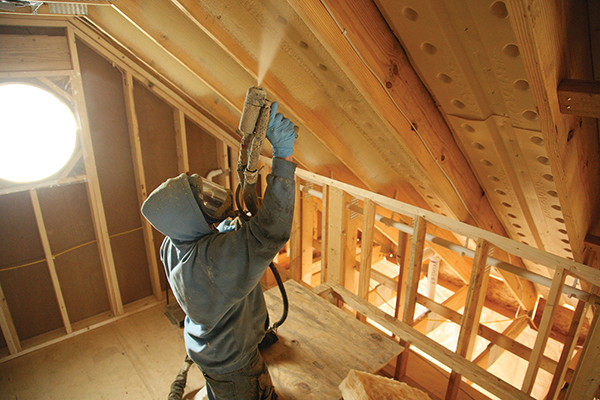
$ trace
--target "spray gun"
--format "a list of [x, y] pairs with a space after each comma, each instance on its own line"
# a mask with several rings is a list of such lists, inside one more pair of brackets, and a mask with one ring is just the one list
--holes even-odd
[[[256, 189], [256, 184], [258, 176], [258, 163], [269, 121], [272, 101], [268, 100], [266, 91], [259, 87], [254, 86], [248, 89], [239, 125], [239, 130], [242, 135], [240, 151], [237, 168], [239, 183], [235, 195], [238, 210], [244, 210], [242, 199], [248, 211], [240, 214], [246, 221], [258, 212], [258, 201]], [[263, 343], [266, 345], [274, 343], [277, 339], [274, 332], [287, 318], [288, 310], [288, 300], [283, 283], [275, 266], [272, 261], [269, 266], [274, 275], [282, 295], [283, 305], [283, 312], [280, 320], [270, 325]]]

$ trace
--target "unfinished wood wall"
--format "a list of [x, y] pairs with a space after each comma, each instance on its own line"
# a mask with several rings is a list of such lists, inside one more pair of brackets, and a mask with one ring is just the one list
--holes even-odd
[[[85, 146], [84, 129], [80, 131], [73, 169], [69, 176], [78, 178], [68, 184], [50, 186], [41, 182], [27, 188], [0, 181], [0, 283], [18, 342], [17, 350], [9, 348], [5, 335], [0, 336], [0, 358], [70, 334], [114, 317], [115, 310], [111, 303], [111, 290], [117, 290], [121, 308], [146, 299], [151, 302], [162, 296], [153, 286], [155, 280], [161, 291], [165, 289], [164, 271], [158, 253], [163, 237], [157, 231], [145, 232], [139, 202], [166, 179], [187, 171], [205, 176], [209, 171], [221, 168], [228, 171], [227, 146], [195, 120], [187, 118], [168, 96], [159, 97], [150, 81], [133, 78], [130, 91], [126, 81], [131, 74], [62, 28], [45, 29], [36, 27], [0, 26], [0, 41], [15, 43], [0, 48], [0, 62], [3, 66], [0, 83], [13, 81], [32, 84], [47, 90], [44, 79], [59, 87], [62, 98], [74, 110], [86, 110], [79, 115], [82, 127], [88, 125], [101, 199], [95, 200], [89, 181], [95, 178], [85, 169], [91, 165], [81, 157], [81, 148]], [[109, 254], [117, 278], [116, 289], [108, 283], [94, 213], [98, 206], [94, 201], [101, 204], [110, 247]], [[4, 61], [20, 57], [18, 43], [27, 42], [30, 33], [45, 43], [56, 43], [63, 50], [71, 39], [70, 51], [57, 55], [41, 45], [27, 47], [26, 63]], [[81, 74], [81, 85], [85, 98], [85, 107], [75, 105], [70, 60], [76, 60]], [[44, 250], [42, 235], [47, 238], [57, 277], [54, 281]], [[28, 71], [51, 71], [40, 78], [27, 76]], [[229, 183], [228, 174], [214, 178], [217, 183]], [[52, 70], [57, 64], [65, 76], [52, 76]], [[147, 252], [147, 245], [153, 247], [154, 262]], [[40, 235], [40, 213], [45, 231]], [[36, 220], [36, 202], [40, 203]]]

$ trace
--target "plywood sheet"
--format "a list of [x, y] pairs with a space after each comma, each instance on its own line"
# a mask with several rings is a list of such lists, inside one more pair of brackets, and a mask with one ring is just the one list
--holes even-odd
[[[139, 133], [148, 194], [167, 179], [178, 175], [178, 162], [173, 109], [139, 82], [134, 80], [134, 100], [139, 126]], [[164, 236], [154, 229], [155, 248], [159, 260], [159, 250]], [[165, 284], [161, 273], [161, 285]]]
[[[359, 321], [352, 315], [334, 306], [294, 281], [287, 281], [285, 285], [290, 305], [288, 320], [278, 329], [279, 341], [262, 352], [268, 366], [278, 395], [286, 400], [303, 399], [338, 399], [342, 396], [338, 386], [352, 369], [370, 372], [376, 372], [402, 351], [403, 347]], [[270, 317], [273, 321], [281, 315], [281, 296], [277, 287], [264, 293]]]
[[53, 330], [62, 327], [61, 316], [52, 286], [51, 280], [46, 261], [38, 264], [11, 270], [0, 272], [0, 282], [6, 299], [20, 340], [22, 341]]
[[[189, 159], [190, 173], [197, 173], [205, 178], [209, 171], [220, 168], [218, 157], [221, 153], [220, 149], [222, 142], [206, 132], [200, 127], [190, 121], [186, 117], [185, 125], [187, 140], [187, 144]], [[222, 177], [217, 177], [214, 181], [220, 184], [224, 183]]]
[[[77, 42], [83, 84], [86, 95], [86, 104], [103, 203], [109, 232], [111, 236], [141, 228], [141, 216], [135, 178], [121, 72], [110, 63], [81, 42]], [[152, 294], [144, 243], [141, 231], [110, 238], [119, 286], [124, 304]]]
[[85, 184], [75, 184], [60, 187], [41, 189], [38, 193], [41, 208], [52, 252], [55, 256], [55, 262], [59, 280], [71, 322], [77, 321], [100, 313], [109, 309], [106, 291], [94, 229], [90, 211], [87, 190]]
[[[116, 270], [123, 303], [127, 304], [145, 297], [152, 295], [149, 267], [145, 252], [145, 244], [142, 229], [130, 233], [112, 238], [111, 241], [115, 265], [122, 266]], [[159, 272], [162, 277], [162, 265], [159, 261]]]

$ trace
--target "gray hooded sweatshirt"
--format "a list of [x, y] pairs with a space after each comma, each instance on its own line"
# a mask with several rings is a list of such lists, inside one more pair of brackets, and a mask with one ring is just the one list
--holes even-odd
[[186, 173], [168, 180], [156, 189], [143, 204], [142, 213], [155, 228], [166, 236], [162, 244], [160, 252], [170, 286], [178, 302], [186, 314], [184, 336], [188, 355], [204, 370], [219, 374], [232, 372], [245, 366], [264, 336], [267, 313], [263, 294], [259, 282], [268, 265], [288, 240], [290, 235], [294, 205], [294, 176], [296, 165], [283, 159], [273, 158], [272, 173], [267, 176], [267, 186], [262, 206], [257, 215], [236, 231], [221, 233], [211, 230], [204, 218], [191, 190]]

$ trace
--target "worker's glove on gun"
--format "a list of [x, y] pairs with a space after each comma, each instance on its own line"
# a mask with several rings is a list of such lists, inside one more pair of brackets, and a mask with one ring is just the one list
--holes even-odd
[[235, 225], [231, 219], [225, 219], [217, 226], [217, 230], [221, 233], [225, 233], [228, 232], [233, 231], [236, 229]]
[[271, 142], [273, 149], [273, 157], [284, 158], [291, 156], [293, 153], [293, 148], [295, 140], [294, 124], [288, 119], [283, 117], [282, 113], [277, 113], [278, 106], [277, 102], [273, 102], [271, 106], [270, 117], [266, 134], [267, 139]]

